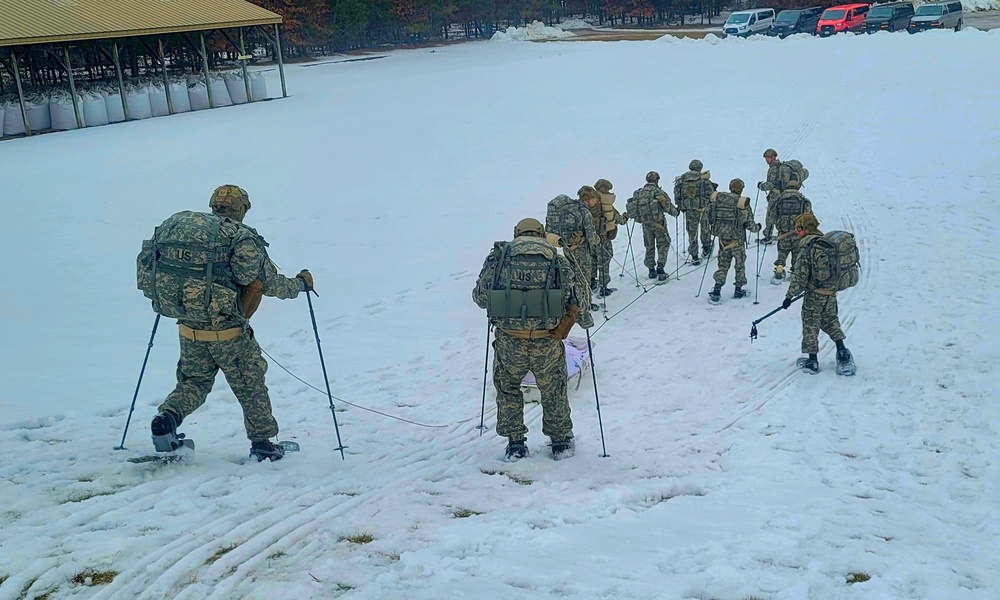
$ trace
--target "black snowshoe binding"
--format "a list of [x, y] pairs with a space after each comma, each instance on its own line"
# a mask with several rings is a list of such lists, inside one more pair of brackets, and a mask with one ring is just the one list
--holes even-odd
[[770, 282], [773, 285], [781, 285], [785, 278], [784, 270], [780, 271], [776, 271], [774, 272]]
[[615, 288], [604, 287], [600, 290], [599, 295], [601, 297], [606, 297], [610, 295], [614, 292], [618, 290]]
[[759, 244], [765, 245], [769, 245], [773, 243], [775, 241], [774, 240], [773, 236], [769, 235], [765, 235], [764, 237], [759, 240]]
[[736, 286], [733, 297], [735, 299], [740, 299], [748, 296], [749, 291], [744, 289], [740, 286]]
[[656, 279], [659, 281], [664, 281], [667, 279], [667, 275], [666, 275], [663, 267], [658, 266], [656, 269]]
[[708, 300], [710, 304], [716, 305], [720, 303], [721, 297], [721, 285], [716, 284], [714, 288], [709, 292], [708, 296]]
[[505, 451], [505, 460], [514, 461], [527, 457], [529, 453], [525, 440], [510, 440]]
[[194, 449], [194, 441], [185, 438], [183, 433], [178, 434], [176, 430], [182, 419], [170, 410], [164, 410], [155, 416], [151, 423], [151, 434], [154, 447], [157, 452], [174, 452], [181, 448]]
[[591, 278], [590, 282], [590, 286], [591, 290], [597, 290], [598, 286], [597, 279], [595, 278]]
[[846, 348], [838, 349], [836, 354], [837, 368], [837, 374], [844, 376], [853, 376], [856, 372], [856, 366], [851, 352]]
[[658, 275], [656, 269], [650, 267], [648, 277], [651, 279], [657, 279]]
[[271, 462], [279, 460], [284, 456], [285, 448], [281, 445], [275, 444], [268, 440], [256, 441], [252, 442], [250, 452], [250, 458], [255, 458], [259, 463], [268, 458]]
[[575, 440], [572, 437], [561, 440], [552, 440], [551, 444], [552, 458], [555, 460], [560, 460], [574, 456], [575, 450]]
[[692, 255], [690, 262], [691, 265], [696, 266], [700, 265], [701, 261], [700, 257], [696, 255]]
[[702, 257], [707, 259], [711, 256], [712, 252], [712, 247], [710, 246], [703, 246], [702, 251]]
[[808, 357], [804, 357], [797, 359], [796, 364], [799, 368], [808, 373], [812, 374], [816, 374], [820, 371], [817, 358], [810, 356]]

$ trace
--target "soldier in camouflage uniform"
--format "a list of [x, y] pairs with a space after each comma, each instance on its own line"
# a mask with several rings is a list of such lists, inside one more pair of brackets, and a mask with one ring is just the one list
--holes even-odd
[[659, 186], [660, 176], [656, 171], [650, 171], [646, 176], [646, 185], [635, 191], [630, 202], [627, 216], [641, 222], [645, 249], [644, 264], [649, 271], [648, 275], [650, 279], [666, 280], [667, 276], [664, 269], [667, 260], [671, 241], [664, 213], [677, 217], [681, 212], [672, 204], [670, 198]]
[[837, 346], [837, 361], [853, 360], [844, 343], [846, 337], [839, 321], [836, 289], [815, 287], [810, 248], [813, 243], [824, 234], [818, 229], [819, 222], [812, 213], [805, 213], [795, 219], [796, 234], [800, 239], [800, 253], [798, 266], [793, 270], [790, 287], [782, 304], [783, 309], [789, 308], [794, 297], [805, 291], [801, 312], [802, 324], [802, 336], [801, 351], [808, 356], [800, 361], [800, 367], [810, 373], [819, 372], [818, 357], [818, 338], [820, 329], [826, 333]]
[[177, 368], [177, 385], [158, 408], [159, 412], [150, 425], [153, 436], [176, 434], [176, 428], [189, 415], [203, 405], [213, 386], [217, 373], [221, 369], [243, 410], [246, 433], [251, 443], [251, 455], [259, 459], [279, 460], [284, 449], [268, 440], [278, 434], [278, 425], [273, 415], [265, 380], [267, 366], [248, 322], [263, 295], [284, 299], [297, 297], [300, 292], [312, 290], [312, 275], [303, 269], [294, 279], [282, 276], [267, 255], [267, 242], [253, 229], [241, 223], [250, 206], [248, 194], [237, 186], [225, 185], [216, 189], [209, 202], [213, 213], [226, 219], [237, 231], [229, 263], [233, 286], [240, 291], [238, 305], [208, 322], [178, 320], [180, 336], [180, 356]]
[[578, 192], [578, 199], [573, 199], [566, 195], [560, 195], [549, 202], [546, 217], [545, 230], [559, 237], [566, 256], [575, 271], [576, 293], [580, 309], [576, 322], [585, 329], [592, 327], [594, 322], [590, 311], [599, 309], [597, 305], [591, 303], [591, 295], [588, 283], [592, 271], [593, 257], [600, 242], [589, 208], [599, 202], [596, 190], [589, 186], [582, 186]]
[[693, 265], [700, 265], [699, 250], [699, 228], [702, 257], [708, 258], [711, 254], [712, 246], [712, 237], [706, 224], [705, 211], [710, 197], [717, 187], [710, 179], [710, 172], [703, 172], [703, 163], [696, 159], [690, 162], [688, 171], [675, 178], [674, 192], [678, 208], [685, 216], [685, 223], [689, 244], [688, 251]]
[[598, 291], [599, 297], [606, 297], [617, 289], [608, 287], [610, 282], [610, 264], [614, 255], [613, 240], [617, 233], [617, 226], [626, 223], [625, 219], [613, 206], [615, 196], [611, 191], [613, 185], [608, 179], [599, 179], [593, 186], [598, 195], [598, 202], [588, 206], [594, 221], [595, 228], [600, 240], [594, 259], [591, 280], [591, 291]]
[[715, 287], [709, 294], [709, 299], [714, 303], [719, 302], [722, 287], [725, 283], [731, 263], [735, 260], [735, 289], [733, 298], [742, 298], [748, 294], [743, 288], [747, 283], [745, 266], [746, 256], [746, 244], [745, 231], [756, 232], [761, 229], [761, 225], [754, 222], [749, 198], [740, 195], [744, 189], [744, 182], [739, 179], [733, 179], [729, 185], [730, 192], [712, 192], [707, 213], [708, 225], [712, 235], [719, 239], [718, 268], [714, 275]]
[[773, 207], [781, 193], [784, 187], [785, 182], [780, 179], [780, 169], [782, 162], [778, 160], [776, 151], [770, 148], [764, 151], [763, 156], [768, 167], [768, 170], [765, 181], [758, 182], [758, 189], [766, 192], [767, 210], [764, 228], [764, 236], [761, 240], [761, 243], [769, 244], [773, 241], [774, 219]]
[[524, 401], [520, 386], [528, 371], [533, 373], [540, 392], [543, 414], [542, 433], [550, 437], [553, 458], [563, 458], [573, 451], [572, 423], [567, 393], [567, 367], [563, 341], [572, 327], [577, 309], [574, 287], [575, 271], [568, 260], [558, 254], [557, 248], [546, 240], [544, 228], [538, 220], [527, 218], [515, 225], [513, 242], [497, 242], [484, 264], [473, 292], [473, 299], [478, 306], [485, 309], [495, 330], [493, 379], [497, 394], [497, 434], [508, 439], [506, 455], [509, 460], [527, 456], [526, 435], [528, 430], [524, 423]]
[[778, 256], [774, 263], [774, 282], [780, 282], [784, 277], [785, 263], [791, 254], [791, 267], [793, 271], [796, 263], [798, 240], [794, 223], [797, 217], [805, 213], [813, 213], [811, 202], [799, 191], [800, 183], [793, 175], [786, 182], [783, 191], [773, 205], [773, 223], [777, 230], [777, 248]]

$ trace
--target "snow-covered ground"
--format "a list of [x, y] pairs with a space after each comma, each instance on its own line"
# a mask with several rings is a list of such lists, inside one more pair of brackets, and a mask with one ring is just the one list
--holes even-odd
[[[970, 30], [818, 39], [464, 45], [392, 53], [386, 60], [289, 68], [290, 99], [0, 143], [4, 171], [0, 305], [0, 598], [640, 599], [995, 599], [1000, 597], [1000, 429], [996, 205], [1000, 192], [1000, 84], [990, 74], [1000, 35]], [[548, 459], [537, 404], [527, 408], [531, 457], [513, 465], [502, 462], [503, 440], [479, 430], [486, 321], [469, 296], [485, 254], [524, 216], [543, 218], [547, 200], [605, 177], [623, 202], [651, 168], [669, 179], [699, 157], [720, 182], [764, 177], [763, 149], [772, 146], [811, 169], [805, 189], [825, 229], [850, 229], [863, 244], [862, 283], [841, 295], [841, 318], [860, 368], [855, 378], [837, 378], [829, 341], [823, 338], [819, 376], [797, 373], [798, 311], [783, 311], [759, 325], [759, 340], [749, 342], [750, 322], [779, 304], [785, 289], [761, 283], [759, 304], [729, 299], [731, 284], [717, 308], [696, 297], [700, 270], [642, 294], [627, 268], [608, 304], [610, 319], [592, 337], [608, 458], [603, 458], [592, 382], [570, 392], [578, 449], [572, 460]], [[134, 284], [134, 256], [155, 225], [176, 210], [205, 208], [211, 189], [229, 181], [247, 188], [254, 204], [247, 220], [269, 240], [272, 256], [286, 274], [310, 267], [321, 295], [314, 303], [347, 456], [340, 460], [327, 398], [270, 363], [269, 383], [282, 438], [299, 441], [304, 451], [276, 463], [249, 464], [239, 407], [223, 381], [182, 428], [199, 446], [192, 464], [129, 465], [124, 458], [149, 451], [148, 421], [172, 384], [178, 344], [171, 323], [160, 326], [127, 438], [128, 451], [116, 451], [154, 317]], [[324, 388], [306, 302], [266, 300], [253, 320], [258, 339], [276, 361], [312, 385]], [[624, 260], [629, 237], [616, 239], [617, 259]], [[495, 424], [490, 390], [484, 420]]]

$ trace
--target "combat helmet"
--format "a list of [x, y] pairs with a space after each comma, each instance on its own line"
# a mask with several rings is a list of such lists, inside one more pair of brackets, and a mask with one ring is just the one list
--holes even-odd
[[793, 174], [789, 177], [789, 181], [785, 185], [785, 189], [793, 189], [797, 190], [801, 188], [801, 183], [797, 177]]
[[649, 171], [646, 176], [645, 179], [647, 183], [658, 183], [660, 179], [660, 175], [655, 171]]
[[580, 200], [593, 199], [598, 199], [598, 193], [595, 188], [591, 186], [586, 185], [581, 187], [578, 191], [578, 196]]
[[697, 159], [693, 159], [689, 164], [689, 170], [700, 172], [703, 168], [703, 163]]
[[729, 188], [732, 193], [739, 194], [745, 189], [745, 184], [741, 179], [737, 178], [731, 180], [729, 184]]
[[809, 230], [816, 230], [819, 226], [819, 222], [813, 213], [806, 212], [795, 218], [794, 225], [796, 229]]
[[238, 186], [230, 184], [226, 184], [215, 189], [210, 199], [209, 207], [215, 214], [238, 221], [242, 221], [246, 213], [251, 207], [248, 194], [244, 189]]
[[609, 180], [603, 178], [598, 180], [593, 186], [598, 192], [605, 193], [610, 192], [613, 186]]
[[765, 158], [777, 158], [777, 153], [774, 149], [770, 148], [769, 148], [764, 151], [763, 156]]
[[533, 218], [524, 218], [515, 225], [514, 230], [514, 238], [524, 235], [531, 235], [539, 237], [545, 237], [545, 232], [544, 227], [541, 222]]

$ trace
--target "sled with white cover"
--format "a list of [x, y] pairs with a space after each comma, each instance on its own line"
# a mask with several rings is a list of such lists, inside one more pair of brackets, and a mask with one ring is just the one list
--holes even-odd
[[[572, 383], [576, 379], [574, 390], [579, 388], [584, 375], [591, 366], [590, 356], [587, 345], [587, 338], [569, 337], [563, 341], [566, 350], [567, 382]], [[533, 373], [529, 372], [522, 381], [521, 390], [526, 402], [540, 402], [540, 393]]]

